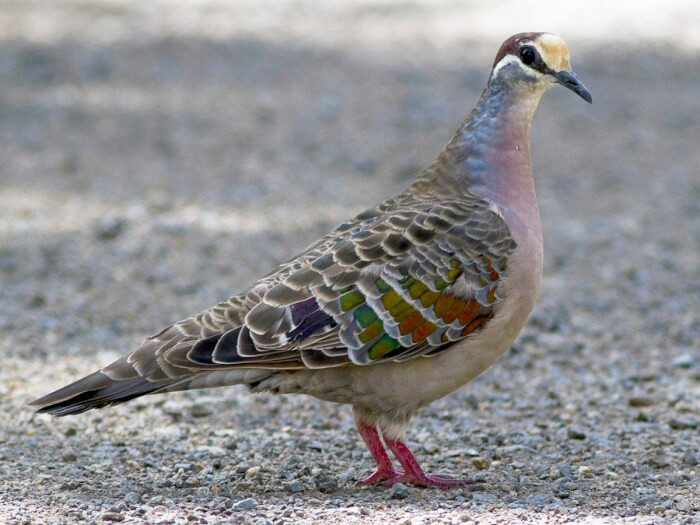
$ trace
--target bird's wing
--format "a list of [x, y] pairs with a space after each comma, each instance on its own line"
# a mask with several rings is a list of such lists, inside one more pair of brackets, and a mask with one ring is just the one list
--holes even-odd
[[417, 200], [407, 193], [359, 215], [339, 227], [248, 289], [191, 318], [185, 319], [146, 339], [140, 347], [107, 367], [30, 403], [41, 412], [65, 415], [123, 402], [148, 393], [230, 384], [255, 382], [274, 369], [287, 370], [373, 364], [390, 360], [400, 361], [431, 355], [480, 330], [497, 312], [503, 293], [503, 277], [516, 244], [501, 214], [486, 202], [472, 195], [451, 201], [443, 199]]
[[113, 379], [130, 378], [137, 374], [153, 382], [230, 367], [287, 369], [372, 364], [389, 360], [403, 360], [430, 354], [480, 329], [494, 314], [502, 297], [502, 278], [516, 243], [501, 215], [481, 199], [470, 197], [452, 201], [389, 201], [363, 213], [339, 227], [245, 291], [196, 316], [184, 320], [147, 339], [141, 347], [102, 371]]

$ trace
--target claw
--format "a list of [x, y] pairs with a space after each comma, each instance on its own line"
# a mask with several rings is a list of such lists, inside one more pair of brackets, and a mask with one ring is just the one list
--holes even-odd
[[397, 483], [409, 484], [422, 487], [429, 487], [441, 489], [446, 489], [474, 484], [476, 480], [454, 478], [440, 474], [429, 474], [423, 473], [422, 477], [404, 473], [396, 477], [385, 481], [382, 484], [390, 487]]
[[476, 482], [471, 479], [464, 479], [454, 478], [440, 474], [428, 474], [423, 471], [415, 457], [411, 452], [407, 445], [402, 441], [388, 438], [384, 435], [384, 441], [405, 470], [405, 474], [394, 482], [410, 483], [417, 486], [447, 489], [459, 486], [470, 485]]
[[404, 472], [397, 471], [392, 468], [391, 470], [383, 469], [378, 469], [371, 475], [357, 482], [360, 485], [374, 485], [380, 483], [391, 486], [397, 482], [395, 480], [405, 476]]

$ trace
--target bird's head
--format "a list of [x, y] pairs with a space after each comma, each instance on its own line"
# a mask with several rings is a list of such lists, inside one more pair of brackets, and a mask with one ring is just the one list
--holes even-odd
[[509, 38], [502, 45], [497, 54], [491, 74], [491, 81], [497, 79], [511, 86], [521, 86], [530, 88], [541, 94], [551, 87], [558, 84], [570, 89], [588, 102], [592, 103], [592, 96], [571, 69], [568, 48], [563, 40], [558, 36], [548, 33], [520, 33]]

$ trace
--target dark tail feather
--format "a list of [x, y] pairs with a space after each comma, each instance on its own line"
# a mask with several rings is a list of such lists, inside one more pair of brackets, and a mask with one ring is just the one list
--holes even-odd
[[58, 390], [29, 403], [28, 407], [35, 408], [37, 413], [47, 413], [57, 416], [62, 416], [81, 413], [88, 410], [122, 403], [143, 395], [157, 392], [172, 386], [181, 381], [181, 379], [166, 381], [152, 382], [140, 377], [122, 380], [113, 380], [103, 373], [98, 371]]

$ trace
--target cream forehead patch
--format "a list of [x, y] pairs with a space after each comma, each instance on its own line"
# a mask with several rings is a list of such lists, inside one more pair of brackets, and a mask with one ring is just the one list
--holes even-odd
[[543, 60], [549, 68], [555, 71], [571, 70], [568, 48], [563, 40], [559, 37], [553, 34], [543, 33], [536, 38], [532, 43], [538, 50]]

